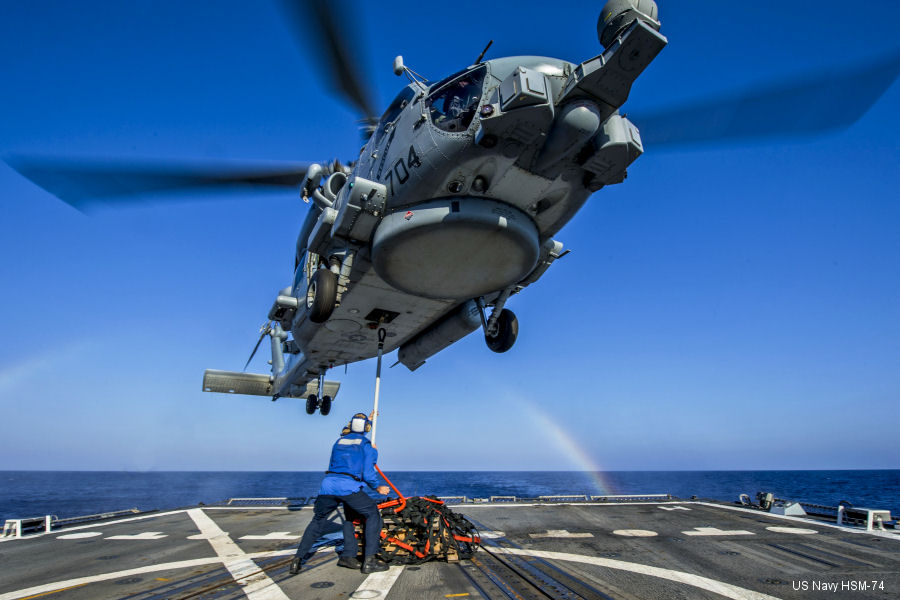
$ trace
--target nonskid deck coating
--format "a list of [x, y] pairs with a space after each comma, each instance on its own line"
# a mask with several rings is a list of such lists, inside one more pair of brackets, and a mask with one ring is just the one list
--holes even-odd
[[253, 600], [360, 598], [756, 598], [900, 598], [900, 536], [892, 533], [868, 534], [847, 528], [711, 503], [674, 501], [615, 504], [593, 503], [484, 503], [453, 506], [480, 526], [486, 546], [470, 561], [401, 567], [368, 576], [337, 566], [333, 548], [323, 548], [296, 577], [288, 574], [286, 565], [312, 513], [309, 509], [199, 507], [71, 528], [2, 543], [0, 553], [0, 600], [35, 598], [78, 599], [249, 598]]

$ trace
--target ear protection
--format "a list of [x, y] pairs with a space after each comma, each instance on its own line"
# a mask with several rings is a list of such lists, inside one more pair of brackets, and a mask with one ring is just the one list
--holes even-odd
[[350, 432], [357, 433], [368, 433], [371, 429], [371, 422], [364, 413], [355, 413], [345, 429], [349, 429]]

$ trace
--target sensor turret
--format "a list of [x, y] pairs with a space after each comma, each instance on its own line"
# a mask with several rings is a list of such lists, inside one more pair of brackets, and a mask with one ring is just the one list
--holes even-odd
[[660, 31], [660, 23], [658, 19], [658, 9], [656, 3], [652, 0], [609, 0], [604, 7], [598, 20], [597, 30], [600, 43], [607, 49], [635, 20], [641, 20], [656, 31]]

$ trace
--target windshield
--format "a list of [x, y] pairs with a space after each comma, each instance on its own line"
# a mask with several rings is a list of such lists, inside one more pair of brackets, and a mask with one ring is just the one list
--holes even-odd
[[386, 132], [389, 124], [396, 120], [402, 111], [412, 100], [415, 96], [416, 92], [413, 88], [408, 86], [402, 90], [385, 111], [378, 124], [375, 134], [375, 143], [378, 144]]
[[427, 104], [432, 122], [435, 126], [444, 131], [453, 132], [463, 131], [468, 128], [473, 119], [481, 98], [482, 83], [485, 75], [485, 67], [481, 66], [464, 73], [452, 76], [434, 86], [434, 91], [428, 97]]

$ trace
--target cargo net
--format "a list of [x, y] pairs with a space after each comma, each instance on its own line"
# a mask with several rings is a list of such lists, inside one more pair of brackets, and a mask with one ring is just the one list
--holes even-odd
[[[442, 501], [433, 496], [413, 497], [405, 498], [379, 470], [382, 476], [399, 497], [378, 505], [383, 519], [383, 527], [381, 533], [381, 550], [378, 557], [386, 563], [398, 565], [418, 564], [433, 560], [452, 562], [471, 558], [481, 541], [475, 526], [463, 516], [455, 513]], [[361, 525], [357, 523], [357, 535], [362, 536]]]

